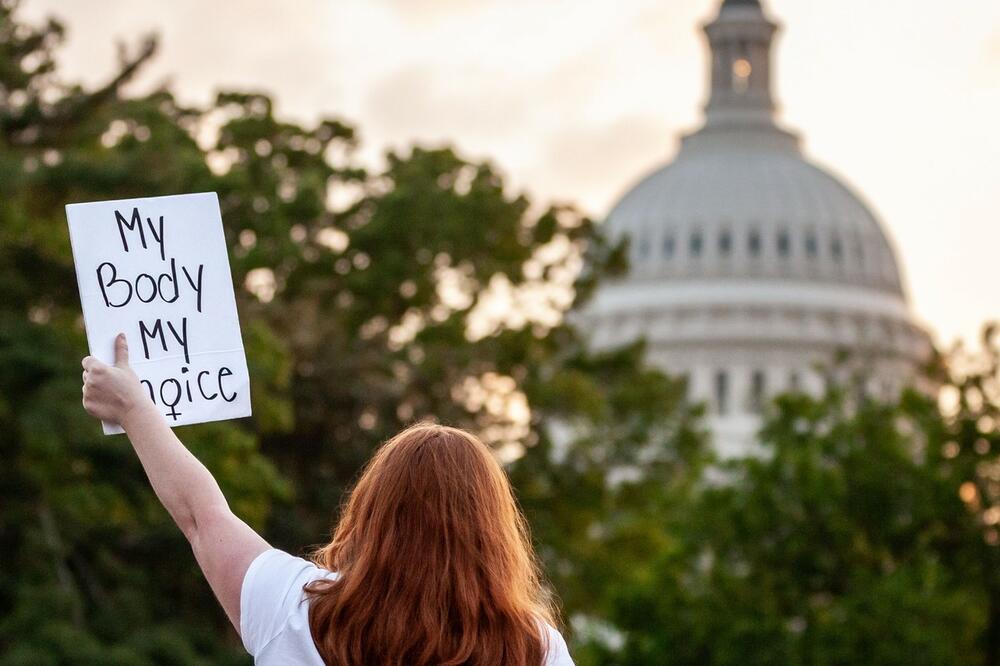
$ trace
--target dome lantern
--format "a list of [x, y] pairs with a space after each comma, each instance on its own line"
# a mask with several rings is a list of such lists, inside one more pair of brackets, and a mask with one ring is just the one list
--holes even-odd
[[758, 2], [754, 0], [727, 0], [722, 5], [716, 19], [704, 27], [711, 51], [710, 95], [706, 110], [706, 124], [772, 125], [775, 108], [771, 87], [771, 45], [779, 26], [767, 18]]

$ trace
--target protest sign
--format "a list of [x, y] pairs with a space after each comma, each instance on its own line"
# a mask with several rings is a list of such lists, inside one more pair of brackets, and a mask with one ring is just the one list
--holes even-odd
[[[114, 336], [124, 331], [129, 343], [131, 364], [154, 403], [172, 426], [250, 416], [251, 411], [248, 374], [217, 194], [203, 193], [66, 205], [66, 210], [90, 354], [106, 363], [114, 363]], [[105, 434], [123, 432], [117, 425], [104, 423]]]

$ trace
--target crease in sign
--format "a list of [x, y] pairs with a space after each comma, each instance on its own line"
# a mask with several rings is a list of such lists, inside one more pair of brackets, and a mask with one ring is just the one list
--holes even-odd
[[[130, 360], [130, 366], [134, 369], [135, 367], [167, 361], [173, 361], [179, 359], [184, 358], [184, 354], [173, 354], [171, 355], [148, 359], [143, 358], [138, 360]], [[228, 349], [214, 349], [209, 351], [191, 352], [189, 357], [193, 357], [220, 354], [225, 354], [236, 353], [245, 351], [243, 347]]]

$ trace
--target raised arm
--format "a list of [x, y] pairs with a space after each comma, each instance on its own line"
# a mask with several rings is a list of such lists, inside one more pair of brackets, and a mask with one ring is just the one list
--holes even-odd
[[83, 358], [83, 405], [90, 414], [105, 421], [120, 424], [126, 431], [156, 495], [190, 543], [201, 570], [236, 630], [240, 631], [240, 594], [244, 575], [254, 558], [270, 547], [261, 537], [232, 513], [225, 498], [213, 476], [187, 449], [175, 435], [149, 398], [129, 365], [127, 342], [123, 333], [115, 341], [116, 363], [109, 366], [92, 357]]

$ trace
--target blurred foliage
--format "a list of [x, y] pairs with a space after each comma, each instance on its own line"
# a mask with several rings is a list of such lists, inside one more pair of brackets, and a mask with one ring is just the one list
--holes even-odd
[[890, 404], [857, 398], [857, 390], [832, 388], [822, 397], [780, 396], [760, 436], [766, 456], [718, 466], [723, 482], [709, 485], [686, 506], [684, 521], [663, 527], [675, 545], [651, 555], [643, 572], [613, 589], [612, 609], [606, 620], [621, 631], [624, 645], [616, 651], [595, 643], [587, 648], [597, 664], [1000, 664], [1000, 432], [1000, 346], [994, 329], [986, 328], [982, 349], [972, 353], [956, 350], [932, 376], [942, 388], [940, 404], [923, 393], [909, 391]]
[[[664, 472], [698, 467], [700, 438], [691, 430], [694, 414], [681, 404], [683, 386], [643, 367], [640, 346], [593, 358], [561, 313], [584, 301], [602, 275], [623, 268], [623, 251], [606, 245], [591, 222], [568, 206], [541, 208], [505, 188], [501, 174], [489, 163], [469, 163], [447, 148], [390, 153], [378, 173], [358, 166], [354, 128], [332, 118], [307, 126], [277, 120], [266, 94], [225, 92], [204, 108], [185, 108], [167, 89], [132, 97], [123, 91], [157, 50], [155, 38], [121, 50], [121, 63], [106, 85], [90, 91], [60, 80], [54, 62], [64, 29], [55, 21], [33, 26], [18, 18], [16, 1], [0, 0], [0, 445], [5, 464], [0, 470], [0, 663], [243, 663], [247, 660], [187, 551], [187, 545], [156, 502], [126, 441], [103, 436], [79, 406], [79, 360], [86, 348], [63, 209], [65, 203], [197, 191], [219, 192], [254, 388], [253, 419], [183, 428], [182, 437], [218, 478], [235, 510], [277, 545], [296, 552], [325, 540], [344, 492], [376, 445], [407, 423], [429, 417], [475, 429], [509, 460], [528, 450], [513, 470], [538, 528], [538, 543], [571, 609], [603, 604], [600, 591], [584, 583], [579, 572], [609, 580], [617, 561], [587, 540], [585, 526], [619, 512], [633, 521], [651, 508], [637, 487], [617, 494], [603, 484], [608, 465], [635, 469], [638, 450]], [[623, 523], [613, 538], [629, 544], [637, 529]], [[579, 499], [577, 508], [564, 502], [570, 492]]]
[[934, 377], [951, 401], [945, 408], [913, 392], [890, 404], [853, 401], [854, 392], [780, 398], [762, 435], [768, 456], [744, 462], [713, 463], [706, 453], [699, 408], [685, 403], [683, 384], [643, 365], [643, 345], [590, 353], [572, 316], [601, 280], [624, 269], [624, 247], [607, 245], [594, 224], [569, 206], [542, 207], [509, 190], [493, 164], [464, 160], [447, 147], [388, 153], [380, 169], [364, 168], [354, 155], [359, 139], [352, 126], [331, 117], [307, 125], [279, 120], [267, 94], [226, 91], [205, 107], [186, 107], [165, 88], [136, 97], [125, 90], [157, 50], [154, 37], [121, 49], [121, 61], [105, 85], [90, 90], [60, 80], [53, 60], [64, 30], [55, 20], [36, 26], [19, 19], [17, 1], [0, 0], [0, 454], [0, 664], [219, 664], [248, 662], [181, 537], [152, 494], [125, 438], [104, 436], [79, 405], [79, 358], [87, 352], [63, 207], [64, 203], [198, 191], [219, 192], [253, 385], [253, 419], [183, 428], [181, 437], [218, 477], [235, 510], [277, 546], [296, 552], [325, 540], [344, 492], [376, 445], [409, 422], [429, 417], [478, 431], [505, 460], [534, 531], [535, 543], [563, 607], [575, 656], [580, 664], [891, 664], [1000, 663], [1000, 604], [997, 344], [990, 330], [982, 353], [954, 352]]
[[[106, 85], [90, 92], [58, 80], [53, 58], [64, 32], [54, 20], [36, 27], [15, 19], [16, 3], [0, 1], [0, 338], [0, 572], [0, 664], [108, 663], [243, 663], [236, 639], [225, 634], [215, 601], [207, 593], [187, 546], [155, 498], [126, 439], [104, 437], [79, 405], [80, 358], [87, 351], [62, 207], [67, 202], [211, 188], [213, 180], [201, 150], [183, 126], [192, 116], [162, 91], [140, 100], [124, 99], [121, 89], [156, 49], [149, 38], [133, 53], [123, 53], [119, 69]], [[255, 430], [229, 423], [186, 429], [184, 439], [217, 475], [233, 505], [250, 523], [264, 527], [273, 502], [290, 496], [290, 485], [260, 452]], [[246, 335], [251, 357], [276, 359], [256, 367], [258, 403], [286, 404], [287, 371], [280, 361], [284, 353], [272, 334], [251, 324]], [[106, 132], [114, 122], [127, 131], [112, 145]]]

